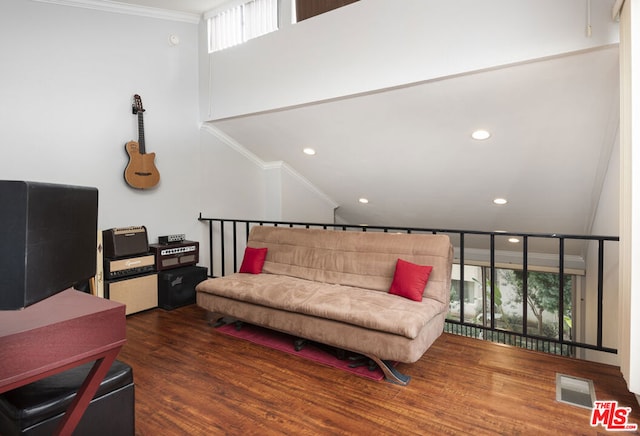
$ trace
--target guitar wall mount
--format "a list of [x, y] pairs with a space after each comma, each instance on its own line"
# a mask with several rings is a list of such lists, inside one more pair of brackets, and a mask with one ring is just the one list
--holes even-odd
[[172, 34], [170, 36], [169, 34], [168, 41], [170, 46], [176, 46], [180, 44], [180, 39], [178, 35]]

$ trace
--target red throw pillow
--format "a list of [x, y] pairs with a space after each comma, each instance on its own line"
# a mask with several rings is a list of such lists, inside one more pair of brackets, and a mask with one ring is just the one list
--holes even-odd
[[422, 301], [423, 293], [429, 278], [431, 272], [433, 268], [432, 266], [424, 266], [398, 259], [392, 283], [389, 292], [391, 294], [398, 295], [416, 301]]
[[267, 248], [258, 248], [246, 247], [242, 263], [239, 272], [242, 273], [261, 274], [263, 266], [266, 256], [267, 252]]

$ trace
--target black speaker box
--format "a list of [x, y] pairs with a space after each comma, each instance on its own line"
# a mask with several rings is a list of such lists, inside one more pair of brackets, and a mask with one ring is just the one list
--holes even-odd
[[22, 309], [94, 276], [96, 271], [98, 192], [95, 188], [21, 181], [0, 181], [0, 310]]
[[158, 272], [158, 306], [164, 309], [169, 310], [179, 307], [196, 303], [196, 297], [195, 286], [199, 283], [207, 278], [207, 268], [196, 266], [190, 266]]

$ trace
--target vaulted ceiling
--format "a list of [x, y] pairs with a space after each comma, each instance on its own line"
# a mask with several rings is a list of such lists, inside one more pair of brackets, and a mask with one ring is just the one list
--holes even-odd
[[[600, 191], [602, 179], [615, 138], [618, 119], [618, 53], [617, 46], [584, 53], [469, 74], [392, 90], [273, 112], [213, 122], [215, 126], [265, 161], [285, 161], [341, 206], [336, 213], [346, 222], [353, 223], [537, 232], [582, 233], [587, 231]], [[470, 135], [475, 128], [487, 129], [493, 134], [487, 141], [474, 141]], [[508, 199], [508, 205], [497, 206], [492, 202], [496, 196]], [[302, 153], [303, 147], [313, 147], [318, 153], [313, 157]], [[360, 197], [369, 198], [369, 204], [357, 203]]]
[[[274, 111], [210, 122], [217, 128], [265, 162], [284, 161], [340, 206], [335, 213], [341, 222], [355, 224], [388, 225], [495, 231], [583, 234], [589, 232], [611, 154], [617, 141], [619, 114], [618, 45], [612, 45], [591, 50], [474, 72], [372, 93]], [[196, 0], [177, 2], [166, 0], [128, 0], [133, 3], [169, 8], [202, 11], [224, 2], [219, 0]], [[470, 136], [475, 128], [488, 129], [492, 135], [487, 141], [474, 141]], [[508, 198], [507, 205], [497, 206], [491, 201], [496, 197]], [[311, 157], [301, 152], [304, 147], [313, 147], [317, 153]], [[369, 198], [369, 204], [358, 203], [360, 197]]]

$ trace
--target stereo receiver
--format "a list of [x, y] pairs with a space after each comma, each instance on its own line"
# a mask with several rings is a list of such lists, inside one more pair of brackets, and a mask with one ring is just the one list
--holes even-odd
[[199, 242], [186, 240], [179, 243], [159, 244], [149, 244], [151, 252], [155, 254], [155, 262], [157, 271], [187, 266], [194, 265], [199, 261]]

